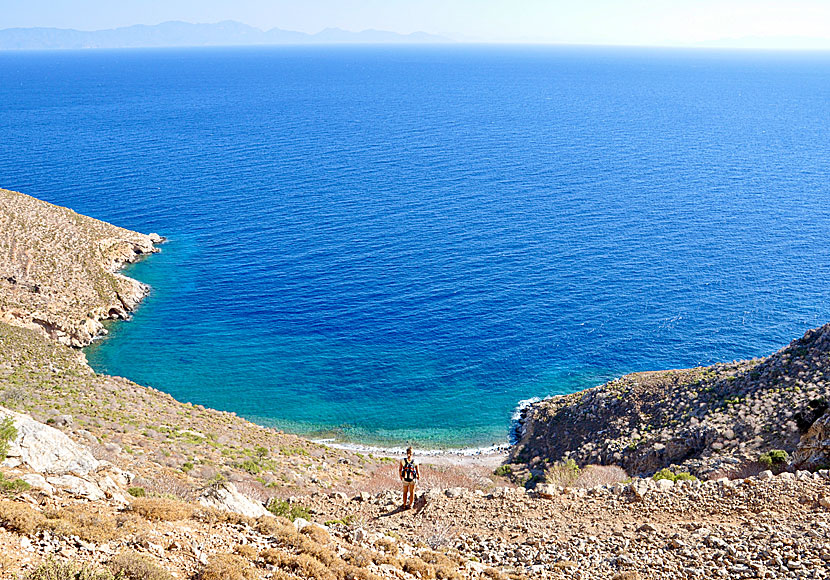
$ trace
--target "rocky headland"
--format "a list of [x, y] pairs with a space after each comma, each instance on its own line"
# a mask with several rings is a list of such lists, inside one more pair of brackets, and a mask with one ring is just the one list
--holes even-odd
[[697, 369], [633, 374], [578, 394], [542, 401], [526, 409], [521, 439], [497, 470], [473, 462], [451, 463], [423, 459], [423, 476], [414, 510], [400, 510], [394, 459], [332, 448], [251, 423], [235, 415], [179, 401], [153, 388], [92, 372], [78, 348], [101, 333], [101, 319], [126, 317], [148, 289], [116, 272], [121, 265], [152, 253], [160, 238], [129, 232], [17, 193], [0, 190], [0, 505], [0, 578], [28, 580], [253, 579], [602, 578], [619, 580], [679, 578], [827, 578], [830, 565], [830, 471], [825, 470], [830, 426], [826, 402], [830, 328], [820, 327], [767, 358]]

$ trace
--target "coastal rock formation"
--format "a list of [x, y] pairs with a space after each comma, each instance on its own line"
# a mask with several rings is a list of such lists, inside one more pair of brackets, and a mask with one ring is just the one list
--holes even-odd
[[123, 266], [157, 250], [153, 245], [163, 240], [155, 234], [145, 235], [120, 228], [16, 192], [0, 189], [0, 322], [35, 329], [65, 345], [79, 347], [87, 345], [98, 335], [104, 332], [101, 320], [127, 317], [149, 290], [146, 286], [116, 272]]
[[826, 411], [819, 419], [814, 422], [807, 433], [802, 437], [792, 458], [792, 465], [797, 468], [813, 470], [830, 468], [830, 411]]
[[[702, 476], [718, 470], [727, 472], [757, 461], [761, 454], [772, 449], [794, 452], [801, 438], [824, 411], [830, 398], [830, 324], [809, 331], [802, 337], [769, 357], [683, 370], [634, 373], [585, 391], [551, 398], [531, 405], [524, 412], [520, 441], [512, 448], [510, 460], [518, 464], [527, 464], [534, 473], [541, 473], [552, 464], [571, 458], [579, 465], [592, 464], [619, 465], [632, 474], [649, 474], [672, 464]], [[817, 425], [814, 441], [822, 438]]]

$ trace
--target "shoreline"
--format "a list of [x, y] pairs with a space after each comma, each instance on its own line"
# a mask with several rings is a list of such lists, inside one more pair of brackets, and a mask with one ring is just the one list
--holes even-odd
[[[456, 465], [465, 466], [476, 465], [496, 468], [508, 458], [511, 445], [507, 443], [483, 447], [479, 447], [451, 449], [423, 449], [413, 446], [413, 454], [424, 463], [436, 465]], [[313, 442], [330, 448], [359, 453], [365, 453], [375, 457], [385, 457], [398, 459], [404, 457], [406, 447], [386, 447], [367, 445], [356, 443], [340, 443], [333, 439], [308, 439]]]

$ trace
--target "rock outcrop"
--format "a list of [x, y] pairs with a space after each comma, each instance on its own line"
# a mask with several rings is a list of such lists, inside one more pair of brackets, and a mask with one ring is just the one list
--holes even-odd
[[254, 518], [263, 516], [269, 513], [261, 503], [253, 501], [240, 493], [234, 484], [228, 482], [224, 482], [219, 484], [209, 486], [203, 491], [198, 500], [201, 505]]
[[[551, 464], [570, 458], [581, 464], [619, 465], [632, 474], [649, 474], [674, 464], [702, 476], [718, 470], [736, 469], [745, 464], [757, 461], [762, 452], [778, 448], [794, 453], [801, 438], [826, 408], [830, 395], [830, 324], [807, 333], [770, 357], [691, 369], [635, 373], [582, 392], [550, 398], [527, 406], [523, 417], [519, 442], [512, 448], [510, 462], [528, 465], [533, 472], [541, 473]], [[815, 434], [804, 446], [820, 447], [822, 432], [817, 424]]]
[[792, 458], [792, 465], [797, 468], [810, 470], [827, 469], [830, 465], [830, 411], [826, 411], [819, 419], [814, 422], [807, 432], [801, 439]]
[[37, 330], [65, 345], [79, 347], [87, 345], [104, 330], [101, 320], [127, 317], [148, 292], [147, 286], [116, 272], [123, 266], [157, 250], [153, 245], [163, 240], [156, 234], [144, 235], [114, 226], [16, 192], [0, 189], [0, 321]]
[[17, 437], [11, 441], [4, 465], [11, 467], [23, 465], [39, 473], [55, 475], [86, 475], [99, 469], [102, 465], [86, 448], [76, 443], [65, 434], [59, 430], [39, 422], [26, 415], [0, 407], [0, 418], [11, 417], [17, 430]]

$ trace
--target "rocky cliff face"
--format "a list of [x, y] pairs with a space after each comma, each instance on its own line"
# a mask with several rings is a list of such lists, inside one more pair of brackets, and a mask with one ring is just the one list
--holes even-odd
[[792, 464], [799, 469], [817, 470], [830, 468], [830, 410], [813, 423], [809, 430], [801, 439], [792, 460]]
[[633, 474], [650, 474], [663, 467], [677, 465], [702, 475], [756, 461], [761, 453], [774, 448], [794, 452], [800, 439], [827, 408], [830, 397], [830, 325], [806, 332], [806, 335], [767, 358], [698, 368], [632, 374], [583, 392], [551, 398], [529, 406], [523, 418], [523, 434], [511, 453], [511, 462], [528, 464], [533, 470], [543, 470], [552, 463], [571, 458], [580, 464], [617, 464]]
[[123, 266], [157, 250], [153, 245], [163, 240], [158, 236], [135, 233], [16, 192], [0, 189], [0, 322], [35, 329], [65, 345], [78, 347], [88, 345], [93, 338], [104, 331], [101, 320], [127, 317], [149, 290], [146, 286], [116, 272]]

